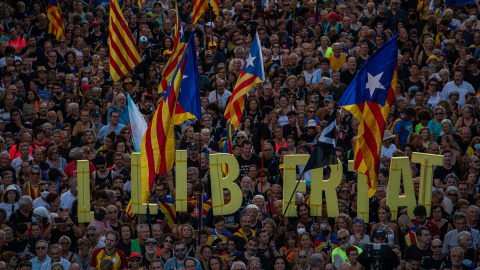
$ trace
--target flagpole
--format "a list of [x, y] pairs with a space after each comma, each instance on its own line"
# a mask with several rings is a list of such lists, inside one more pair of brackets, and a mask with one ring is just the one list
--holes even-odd
[[[261, 176], [259, 176], [263, 179], [264, 160], [264, 143], [265, 139], [263, 138], [262, 137], [261, 144], [262, 155], [261, 164]], [[260, 182], [261, 186], [260, 188], [261, 194], [262, 196], [263, 194], [263, 183]]]

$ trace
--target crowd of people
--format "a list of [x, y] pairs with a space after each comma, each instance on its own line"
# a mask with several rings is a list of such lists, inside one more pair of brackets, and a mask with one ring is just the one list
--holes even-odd
[[[480, 3], [450, 7], [438, 0], [399, 1], [267, 0], [221, 0], [219, 14], [207, 10], [194, 25], [192, 18], [195, 0], [141, 0], [141, 7], [133, 0], [118, 1], [143, 61], [120, 80], [113, 82], [108, 51], [110, 1], [58, 0], [65, 27], [65, 36], [58, 39], [50, 34], [46, 0], [0, 1], [0, 269], [17, 270], [73, 269], [231, 270], [436, 269], [475, 269], [480, 266], [480, 108], [478, 91], [480, 87]], [[175, 212], [175, 170], [158, 176], [152, 188], [151, 203], [158, 204], [158, 214], [129, 216], [125, 211], [131, 196], [131, 153], [135, 152], [127, 103], [129, 95], [147, 122], [151, 121], [161, 95], [157, 90], [166, 64], [173, 51], [176, 3], [186, 39], [194, 35], [198, 56], [202, 119], [190, 119], [175, 127], [175, 146], [188, 152], [187, 186], [188, 212]], [[376, 193], [369, 201], [370, 213], [368, 222], [357, 216], [357, 174], [346, 169], [348, 161], [353, 160], [360, 121], [336, 105], [369, 57], [389, 39], [398, 38], [396, 99], [388, 117], [389, 128], [384, 131]], [[241, 169], [237, 181], [242, 193], [242, 207], [232, 214], [214, 216], [211, 198], [209, 155], [224, 151], [229, 125], [223, 115], [257, 32], [262, 49], [266, 81], [248, 92], [240, 127], [233, 131], [231, 147]], [[339, 215], [328, 217], [325, 200], [321, 217], [311, 216], [309, 206], [311, 180], [311, 172], [303, 172], [304, 166], [297, 166], [298, 178], [306, 181], [307, 191], [293, 194], [298, 217], [284, 217], [283, 194], [284, 155], [311, 154], [332, 113], [336, 118], [335, 155], [343, 164], [343, 179], [337, 190]], [[413, 151], [444, 155], [444, 165], [434, 167], [431, 205], [391, 210], [385, 199], [389, 184], [389, 165], [392, 157], [411, 157]], [[80, 224], [78, 216], [77, 160], [89, 160], [92, 222]], [[420, 193], [420, 165], [412, 162], [410, 166], [416, 195]], [[225, 204], [233, 199], [230, 190], [223, 190]], [[326, 166], [323, 179], [328, 179], [330, 174]]]

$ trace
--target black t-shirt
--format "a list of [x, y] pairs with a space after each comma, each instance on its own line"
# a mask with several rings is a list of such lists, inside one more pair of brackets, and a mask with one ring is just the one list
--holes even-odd
[[416, 82], [412, 82], [409, 77], [403, 81], [405, 88], [406, 92], [408, 93], [410, 97], [413, 97], [417, 92], [421, 92], [424, 90], [424, 86], [422, 82], [419, 80]]
[[447, 256], [443, 256], [443, 258], [439, 260], [435, 260], [435, 259], [431, 257], [427, 258], [424, 258], [423, 262], [421, 266], [422, 267], [425, 269], [442, 269], [447, 268], [447, 266], [451, 265], [451, 261], [449, 257]]
[[70, 151], [73, 147], [71, 144], [69, 148], [63, 148], [62, 146], [58, 147], [59, 155], [64, 158], [66, 159], [67, 163], [69, 163], [74, 160], [70, 157], [70, 154], [69, 156]]
[[[398, 257], [393, 251], [389, 250], [388, 251], [388, 258], [386, 258], [380, 262], [381, 268], [378, 268], [384, 270], [395, 269], [400, 265], [400, 261]], [[360, 254], [358, 258], [358, 262], [365, 268], [363, 269], [371, 269], [371, 266], [373, 266], [375, 262], [370, 259], [365, 257], [366, 256], [365, 252], [364, 252]]]
[[[269, 269], [269, 260], [263, 255], [261, 255], [257, 253], [256, 256], [257, 257], [260, 259], [261, 267], [263, 269]], [[246, 265], [248, 265], [248, 261], [245, 256], [245, 252], [240, 254], [233, 260], [236, 261], [240, 261], [244, 263]]]
[[34, 129], [39, 126], [41, 126], [46, 123], [48, 123], [48, 119], [44, 119], [38, 118], [34, 120], [32, 124], [32, 128]]
[[418, 244], [413, 244], [407, 247], [404, 257], [404, 258], [407, 262], [410, 259], [413, 254], [420, 254], [420, 257], [421, 255], [423, 259], [426, 259], [433, 255], [433, 253], [429, 246], [426, 250], [423, 250], [419, 249], [417, 245]]
[[448, 174], [453, 173], [458, 177], [461, 178], [462, 176], [462, 172], [459, 167], [458, 167], [454, 165], [449, 169], [444, 168], [446, 167], [441, 166], [437, 166], [434, 171], [434, 175], [433, 179], [440, 179], [442, 183], [445, 183], [445, 178]]
[[261, 168], [261, 159], [258, 155], [252, 154], [253, 155], [249, 158], [251, 159], [246, 160], [241, 156], [237, 157], [237, 160], [239, 164], [240, 172], [240, 176], [243, 177], [248, 175], [248, 172], [249, 166], [253, 164], [257, 166], [257, 168]]
[[466, 75], [465, 80], [466, 81], [471, 84], [474, 88], [475, 89], [479, 89], [480, 87], [480, 73], [474, 76], [472, 72], [468, 72], [470, 73]]
[[[298, 134], [297, 128], [296, 126], [292, 127], [289, 123], [288, 125], [283, 126], [283, 135], [285, 138], [289, 135], [293, 135], [296, 141], [298, 142], [298, 138], [301, 134]], [[302, 135], [305, 131], [305, 128], [304, 128], [300, 126], [300, 131], [302, 132]]]

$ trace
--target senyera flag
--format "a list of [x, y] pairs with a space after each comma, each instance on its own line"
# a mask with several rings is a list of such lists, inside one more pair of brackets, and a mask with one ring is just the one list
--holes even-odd
[[65, 36], [65, 32], [64, 28], [62, 15], [58, 5], [58, 1], [56, 0], [48, 0], [47, 16], [49, 20], [49, 26], [48, 33], [54, 35], [58, 41], [60, 37], [64, 37]]

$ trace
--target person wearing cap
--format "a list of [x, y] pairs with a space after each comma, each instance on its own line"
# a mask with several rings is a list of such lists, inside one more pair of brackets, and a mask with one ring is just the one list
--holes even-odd
[[380, 166], [381, 168], [390, 166], [390, 161], [393, 156], [393, 152], [397, 150], [396, 146], [392, 143], [395, 136], [389, 130], [385, 130], [384, 132], [382, 145], [381, 149]]
[[444, 87], [442, 91], [442, 94], [446, 97], [448, 97], [451, 92], [454, 91], [458, 91], [459, 93], [459, 98], [457, 102], [458, 105], [462, 106], [465, 104], [466, 98], [465, 100], [465, 95], [469, 92], [475, 92], [475, 90], [471, 84], [465, 81], [464, 82], [465, 75], [465, 71], [461, 68], [455, 68], [454, 71], [453, 77], [453, 81], [448, 82]]
[[332, 12], [325, 17], [327, 20], [328, 18], [328, 24], [325, 29], [324, 34], [327, 35], [330, 30], [331, 29], [335, 29], [337, 33], [338, 33], [342, 32], [343, 28], [343, 25], [339, 23], [338, 22], [339, 17], [337, 13], [333, 12]]
[[199, 164], [198, 157], [199, 151], [198, 147], [199, 148], [198, 144], [194, 142], [189, 142], [187, 145], [188, 153], [189, 155], [187, 159], [187, 168], [190, 167], [197, 167], [198, 169]]
[[93, 55], [97, 53], [96, 48], [100, 45], [107, 46], [107, 40], [108, 36], [104, 33], [101, 30], [101, 26], [99, 21], [95, 19], [92, 23], [93, 31], [88, 38], [88, 42], [90, 51]]
[[[298, 140], [300, 141], [304, 141], [310, 144], [312, 144], [314, 141], [316, 137], [317, 133], [316, 126], [317, 128], [317, 123], [315, 120], [311, 119], [312, 120], [308, 120], [307, 127], [307, 132], [302, 134], [299, 138]], [[314, 111], [314, 109], [312, 107], [310, 110]]]
[[[393, 269], [397, 269], [397, 270], [401, 269], [400, 261], [397, 255], [390, 249], [388, 249], [388, 256], [380, 261], [380, 269], [387, 270]], [[364, 252], [359, 255], [358, 260], [357, 270], [366, 269], [371, 269], [371, 266], [375, 263], [375, 259], [368, 258], [366, 253]], [[371, 239], [372, 243], [377, 244], [386, 244], [386, 231], [379, 229], [375, 229], [372, 233]]]
[[7, 215], [6, 217], [7, 221], [13, 213], [19, 208], [18, 202], [20, 198], [20, 193], [14, 185], [9, 185], [6, 189], [4, 193], [4, 196], [3, 201], [0, 205], [0, 209], [1, 208], [5, 210]]
[[139, 39], [139, 46], [138, 46], [140, 54], [143, 60], [142, 61], [135, 69], [135, 73], [140, 74], [145, 74], [147, 71], [147, 69], [152, 63], [155, 60], [156, 56], [152, 50], [152, 49], [148, 47], [149, 41], [147, 37], [143, 36], [142, 35]]
[[143, 256], [141, 266], [146, 268], [148, 270], [153, 260], [157, 258], [161, 258], [160, 256], [156, 254], [157, 250], [159, 250], [156, 240], [153, 238], [148, 238], [145, 242], [145, 256]]
[[[105, 247], [99, 248], [94, 250], [91, 257], [90, 266], [93, 269], [100, 269], [100, 264], [102, 260], [107, 258], [112, 260], [114, 264], [114, 269], [124, 269], [128, 268], [128, 262], [124, 252], [116, 247], [120, 237], [118, 233], [110, 230], [106, 235], [105, 240]], [[130, 258], [136, 258], [135, 254], [131, 253]], [[139, 258], [141, 256], [137, 253]]]
[[403, 147], [403, 146], [407, 141], [409, 134], [414, 131], [413, 126], [411, 120], [415, 118], [416, 114], [415, 108], [409, 107], [407, 108], [406, 108], [404, 113], [400, 116], [400, 120], [395, 123], [393, 127], [393, 131], [395, 136], [394, 142], [397, 149], [399, 149]]

